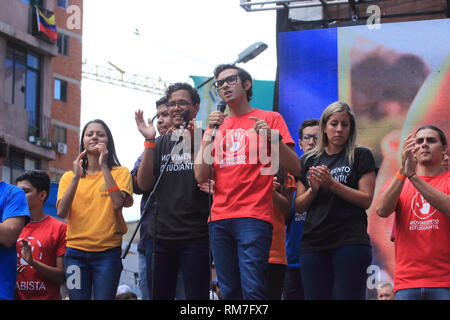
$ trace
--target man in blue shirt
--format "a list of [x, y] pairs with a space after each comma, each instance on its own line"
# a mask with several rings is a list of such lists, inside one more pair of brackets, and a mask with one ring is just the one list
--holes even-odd
[[[286, 228], [286, 245], [288, 265], [285, 276], [284, 287], [284, 300], [304, 300], [303, 288], [300, 273], [300, 260], [299, 262], [301, 240], [304, 222], [305, 222], [306, 212], [299, 213], [292, 207], [293, 215]], [[299, 128], [299, 145], [303, 152], [305, 153], [311, 150], [315, 147], [319, 130], [319, 119], [306, 119]]]
[[2, 135], [0, 138], [0, 300], [12, 300], [14, 296], [14, 292], [16, 280], [17, 261], [16, 252], [16, 242], [24, 225], [29, 221], [30, 217], [29, 209], [24, 191], [20, 188], [2, 181], [2, 169], [3, 163], [8, 153], [8, 144]]

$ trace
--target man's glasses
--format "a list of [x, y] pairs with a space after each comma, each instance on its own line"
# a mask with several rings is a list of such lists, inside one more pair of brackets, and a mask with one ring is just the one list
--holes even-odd
[[216, 89], [219, 89], [224, 85], [225, 81], [228, 85], [232, 85], [236, 84], [238, 77], [239, 77], [238, 74], [234, 74], [236, 75], [232, 75], [222, 80], [218, 80], [214, 82], [214, 85]]
[[180, 101], [175, 101], [169, 102], [165, 105], [169, 108], [173, 107], [178, 106], [182, 108], [184, 108], [193, 103], [183, 100], [178, 100]]
[[314, 139], [316, 142], [318, 138], [318, 135], [316, 134], [313, 135], [309, 134], [304, 134], [302, 138], [302, 140], [307, 141], [311, 141], [309, 140]]

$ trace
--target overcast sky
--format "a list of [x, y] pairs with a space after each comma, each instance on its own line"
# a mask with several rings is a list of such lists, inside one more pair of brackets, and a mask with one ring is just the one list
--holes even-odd
[[[217, 64], [235, 62], [238, 54], [252, 44], [259, 41], [265, 42], [269, 47], [261, 55], [241, 66], [248, 70], [256, 80], [275, 80], [276, 70], [276, 11], [246, 12], [239, 4], [240, 0], [175, 0], [169, 1], [127, 0], [90, 0], [84, 1], [83, 20], [83, 60], [89, 64], [110, 67], [108, 60], [125, 71], [171, 82], [188, 82], [190, 75], [211, 76], [214, 68]], [[143, 150], [143, 138], [137, 130], [134, 120], [134, 110], [143, 109], [145, 118], [155, 115], [154, 104], [160, 96], [90, 80], [82, 79], [81, 129], [90, 120], [97, 118], [103, 119], [112, 131], [120, 163], [131, 170], [136, 159]], [[134, 207], [124, 210], [125, 220], [139, 220], [139, 207], [140, 197], [135, 196]]]

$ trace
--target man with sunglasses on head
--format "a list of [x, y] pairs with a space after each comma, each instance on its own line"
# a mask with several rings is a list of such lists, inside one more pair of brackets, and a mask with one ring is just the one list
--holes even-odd
[[[294, 142], [281, 115], [277, 113], [253, 108], [250, 104], [252, 96], [252, 79], [249, 73], [243, 69], [230, 64], [218, 65], [214, 71], [216, 88], [222, 100], [228, 105], [230, 112], [229, 116], [219, 111], [212, 112], [209, 117], [209, 127], [204, 136], [200, 150], [197, 154], [194, 168], [197, 181], [201, 184], [210, 178], [210, 171], [215, 181], [214, 190], [214, 200], [211, 211], [210, 234], [212, 251], [218, 280], [224, 299], [268, 299], [268, 274], [267, 269], [272, 236], [273, 191], [272, 187], [273, 177], [280, 165], [295, 175], [299, 174], [300, 166], [299, 159], [293, 150]], [[214, 127], [218, 127], [217, 134], [213, 141], [212, 137]]]
[[[184, 122], [182, 115], [183, 111], [189, 110], [190, 118], [194, 119], [199, 110], [200, 98], [196, 89], [186, 83], [175, 83], [167, 88], [166, 93], [167, 101], [166, 105], [173, 125], [176, 129], [170, 134], [162, 135], [155, 139], [156, 131], [150, 119], [146, 124], [141, 110], [136, 112], [135, 117], [138, 129], [145, 138], [142, 160], [136, 173], [136, 185], [142, 192], [151, 192], [162, 170], [165, 170], [156, 190], [151, 206], [153, 211], [147, 232], [149, 239], [146, 250], [147, 274], [151, 299], [156, 300], [171, 300], [175, 298], [177, 274], [181, 272], [185, 289], [186, 300], [207, 300], [209, 292], [209, 252], [207, 218], [209, 214], [209, 206], [208, 195], [200, 190], [194, 177], [192, 149], [194, 139], [188, 139], [193, 136], [194, 120], [190, 121], [178, 145], [174, 147]], [[163, 167], [167, 159], [170, 159], [166, 167]], [[152, 291], [152, 278], [154, 282]], [[153, 254], [154, 244], [156, 249]]]

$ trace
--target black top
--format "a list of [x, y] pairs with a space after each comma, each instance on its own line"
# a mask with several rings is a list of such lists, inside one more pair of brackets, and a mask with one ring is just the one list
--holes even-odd
[[[155, 224], [154, 213], [156, 208], [158, 221], [156, 231], [157, 235], [156, 239], [169, 240], [208, 240], [208, 229], [207, 222], [209, 215], [209, 209], [208, 194], [202, 191], [198, 188], [193, 169], [194, 165], [191, 156], [191, 150], [190, 146], [183, 149], [181, 142], [176, 147], [156, 190], [153, 200], [153, 204], [154, 208], [150, 208], [151, 213], [147, 234], [153, 238], [155, 233]], [[155, 142], [154, 157], [154, 173], [155, 179], [158, 179], [163, 166], [169, 156], [176, 141], [171, 141], [172, 134], [168, 134], [158, 137]], [[149, 193], [145, 193], [146, 198]]]
[[[365, 209], [352, 204], [341, 198], [328, 189], [320, 187], [313, 201], [307, 211], [302, 240], [301, 245], [301, 253], [315, 252], [334, 249], [348, 245], [365, 245], [370, 246], [370, 239], [367, 233], [367, 215]], [[359, 179], [365, 174], [375, 170], [375, 162], [370, 149], [359, 147], [355, 149], [354, 164], [349, 166], [345, 153], [345, 149], [337, 154], [329, 155], [325, 153], [315, 159], [311, 157], [305, 162], [306, 156], [301, 157], [302, 172], [299, 178], [306, 188], [310, 188], [307, 179], [310, 166], [316, 166], [325, 165], [330, 169], [332, 177], [339, 182], [349, 187], [357, 189]]]

